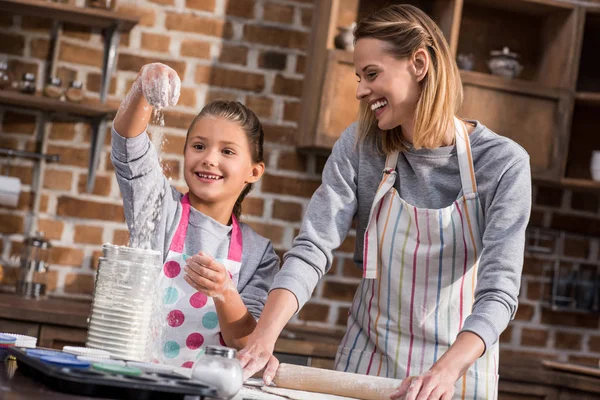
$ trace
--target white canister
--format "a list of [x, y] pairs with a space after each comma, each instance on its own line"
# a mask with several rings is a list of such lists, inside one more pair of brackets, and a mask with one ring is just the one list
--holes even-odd
[[0, 176], [0, 205], [11, 207], [17, 207], [21, 190], [21, 182], [17, 177]]
[[600, 181], [600, 150], [596, 150], [598, 151], [593, 151], [592, 154], [590, 166], [590, 170], [592, 178], [595, 181]]
[[236, 358], [236, 350], [227, 347], [219, 346], [207, 346], [204, 355], [197, 359], [193, 366], [191, 378], [207, 385], [215, 389], [219, 399], [230, 399], [235, 396], [242, 386], [243, 382], [243, 374], [241, 365]]

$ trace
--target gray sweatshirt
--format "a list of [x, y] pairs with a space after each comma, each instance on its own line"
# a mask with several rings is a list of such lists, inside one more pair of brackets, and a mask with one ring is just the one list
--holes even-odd
[[[485, 221], [485, 227], [473, 311], [464, 324], [463, 331], [470, 331], [481, 337], [487, 347], [495, 343], [516, 312], [524, 252], [525, 232], [531, 210], [531, 180], [528, 153], [509, 138], [497, 135], [477, 121], [472, 121], [476, 126], [470, 137], [476, 179]], [[355, 215], [357, 219], [356, 246], [353, 258], [358, 268], [362, 269], [364, 235], [375, 193], [382, 178], [385, 157], [368, 144], [357, 144], [357, 126], [353, 124], [343, 132], [325, 166], [321, 185], [314, 194], [308, 206], [299, 235], [294, 240], [292, 249], [285, 254], [282, 269], [277, 275], [271, 289], [282, 288], [289, 290], [295, 295], [301, 308], [308, 301], [317, 283], [331, 267], [333, 251], [345, 240]], [[397, 165], [398, 178], [394, 186], [401, 197], [416, 207], [437, 209], [447, 207], [462, 194], [459, 168], [455, 146], [433, 149], [410, 149], [400, 154]]]
[[[124, 138], [112, 129], [112, 148], [111, 159], [114, 166], [118, 183], [122, 194], [126, 221], [130, 230], [139, 229], [140, 222], [146, 220], [145, 216], [148, 209], [152, 208], [158, 192], [164, 191], [165, 195], [158, 213], [159, 219], [150, 240], [151, 248], [161, 251], [165, 259], [181, 218], [182, 212], [181, 199], [183, 195], [170, 185], [163, 173], [155, 150], [145, 132], [133, 138]], [[242, 261], [237, 288], [245, 305], [255, 318], [259, 318], [267, 298], [268, 290], [279, 267], [279, 259], [269, 240], [257, 234], [247, 225], [240, 222], [243, 244]], [[190, 206], [188, 227], [183, 253], [190, 255], [196, 254], [200, 251], [206, 252], [216, 259], [226, 259], [229, 249], [231, 226], [223, 225]]]

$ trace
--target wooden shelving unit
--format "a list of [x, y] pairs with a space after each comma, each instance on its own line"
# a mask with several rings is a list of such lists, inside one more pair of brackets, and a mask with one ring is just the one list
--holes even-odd
[[[477, 119], [497, 133], [511, 138], [523, 146], [530, 155], [532, 171], [535, 180], [591, 190], [600, 189], [600, 185], [590, 179], [589, 162], [592, 150], [600, 150], [600, 135], [594, 134], [598, 129], [597, 117], [600, 113], [600, 60], [600, 2], [572, 0], [379, 0], [334, 0], [326, 2], [317, 2], [309, 47], [309, 68], [306, 75], [297, 145], [301, 149], [317, 149], [327, 152], [344, 129], [356, 120], [358, 107], [353, 91], [354, 71], [349, 52], [342, 57], [333, 46], [338, 27], [349, 24], [351, 14], [357, 20], [390, 3], [407, 3], [421, 8], [439, 25], [454, 54], [474, 54], [475, 60], [473, 71], [460, 71], [464, 89], [464, 100], [459, 116]], [[504, 47], [519, 54], [524, 68], [517, 80], [491, 75], [487, 64], [491, 52]]]
[[47, 122], [56, 119], [71, 119], [84, 120], [90, 124], [92, 132], [87, 187], [88, 193], [94, 187], [96, 172], [107, 129], [107, 119], [115, 115], [116, 109], [105, 105], [111, 77], [116, 64], [117, 51], [121, 33], [129, 31], [139, 22], [138, 18], [112, 11], [84, 8], [71, 5], [39, 0], [0, 0], [0, 11], [4, 13], [51, 18], [53, 22], [49, 35], [49, 51], [45, 65], [42, 82], [47, 82], [49, 77], [54, 75], [60, 39], [64, 23], [101, 29], [104, 42], [104, 50], [99, 104], [76, 104], [47, 98], [37, 95], [29, 95], [8, 91], [0, 91], [0, 105], [30, 111], [37, 116], [36, 147], [35, 152], [39, 156], [35, 164], [32, 181], [33, 205], [24, 234], [32, 234], [36, 228], [36, 217], [39, 207], [43, 176], [46, 158], [43, 152], [45, 145], [45, 126]]

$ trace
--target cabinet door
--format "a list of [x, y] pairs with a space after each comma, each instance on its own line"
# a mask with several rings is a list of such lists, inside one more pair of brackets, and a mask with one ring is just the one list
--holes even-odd
[[12, 333], [25, 335], [34, 337], [38, 337], [39, 329], [39, 324], [34, 323], [30, 322], [25, 322], [6, 319], [0, 318], [0, 332]]
[[48, 325], [42, 325], [40, 331], [40, 335], [38, 343], [38, 346], [48, 348], [61, 349], [65, 346], [85, 346], [85, 343], [87, 335], [87, 330], [85, 329], [60, 327]]

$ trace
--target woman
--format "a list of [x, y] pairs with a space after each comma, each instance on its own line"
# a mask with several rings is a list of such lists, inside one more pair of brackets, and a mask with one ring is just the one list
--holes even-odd
[[322, 184], [311, 199], [301, 230], [276, 277], [260, 321], [239, 357], [248, 375], [267, 365], [263, 377], [268, 383], [279, 365], [272, 355], [275, 340], [291, 316], [308, 300], [317, 282], [331, 266], [332, 252], [342, 243], [356, 215], [358, 223], [355, 261], [364, 273], [349, 314], [347, 331], [336, 357], [337, 370], [404, 379], [400, 387], [390, 397], [407, 399], [496, 398], [497, 392], [498, 338], [516, 312], [524, 247], [524, 236], [531, 206], [531, 182], [528, 153], [511, 140], [497, 135], [477, 121], [462, 121], [455, 117], [463, 98], [459, 73], [442, 32], [426, 14], [410, 5], [394, 5], [379, 11], [359, 23], [355, 31], [354, 64], [359, 83], [356, 96], [360, 101], [359, 123], [349, 127], [336, 143], [324, 171]]

